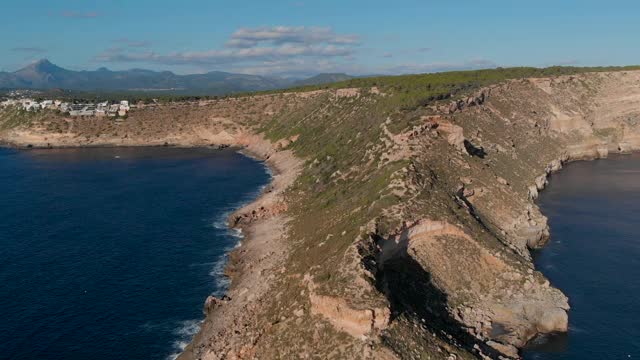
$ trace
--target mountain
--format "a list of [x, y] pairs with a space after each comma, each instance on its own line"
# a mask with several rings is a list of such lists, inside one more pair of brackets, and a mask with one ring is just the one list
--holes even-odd
[[76, 71], [65, 69], [43, 59], [14, 72], [0, 72], [0, 88], [41, 89], [48, 89], [57, 88], [70, 90], [91, 91], [155, 91], [209, 94], [213, 95], [231, 93], [279, 89], [296, 86], [320, 84], [352, 78], [345, 74], [321, 74], [308, 79], [298, 81], [284, 78], [232, 73], [217, 71], [210, 72], [203, 74], [179, 75], [169, 71], [154, 71], [142, 69], [135, 69], [120, 71], [112, 71], [103, 67], [93, 71]]
[[322, 73], [307, 79], [295, 81], [294, 84], [296, 86], [304, 86], [325, 84], [330, 83], [343, 81], [355, 78], [354, 77], [343, 73]]

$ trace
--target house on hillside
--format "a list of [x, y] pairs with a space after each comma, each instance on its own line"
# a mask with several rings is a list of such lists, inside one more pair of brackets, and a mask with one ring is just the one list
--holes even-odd
[[94, 116], [96, 111], [96, 106], [93, 104], [72, 104], [69, 113], [70, 116]]
[[80, 104], [71, 104], [69, 107], [69, 115], [72, 116], [79, 116], [80, 114], [80, 113], [84, 107], [84, 105]]
[[96, 112], [96, 108], [95, 105], [91, 104], [87, 104], [82, 110], [81, 109], [80, 116], [94, 116]]
[[41, 108], [40, 104], [38, 102], [31, 99], [24, 99], [22, 102], [23, 109], [27, 111], [38, 112]]
[[117, 104], [113, 104], [108, 107], [107, 114], [110, 117], [114, 117], [118, 115], [119, 107], [121, 105]]
[[120, 103], [119, 110], [124, 110], [125, 112], [130, 110], [130, 106], [128, 101], [126, 100], [121, 100]]
[[1, 103], [0, 102], [0, 106], [5, 107], [18, 105], [19, 103], [18, 101], [11, 99], [7, 99], [9, 100], [6, 100]]

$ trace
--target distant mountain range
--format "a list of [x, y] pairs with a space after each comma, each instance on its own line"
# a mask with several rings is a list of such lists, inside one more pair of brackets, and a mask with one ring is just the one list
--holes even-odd
[[321, 74], [305, 79], [296, 81], [292, 84], [295, 86], [305, 86], [325, 84], [330, 83], [343, 81], [348, 80], [355, 77], [342, 73], [325, 73]]
[[292, 79], [242, 74], [238, 74], [216, 71], [203, 74], [178, 75], [168, 71], [155, 71], [140, 69], [134, 69], [122, 71], [113, 71], [103, 68], [93, 71], [74, 71], [62, 68], [45, 59], [43, 59], [15, 72], [0, 72], [0, 88], [11, 89], [61, 89], [83, 91], [115, 91], [196, 93], [215, 95], [241, 92], [280, 89], [289, 87], [315, 85], [350, 79], [354, 77], [344, 74], [322, 74], [306, 79]]

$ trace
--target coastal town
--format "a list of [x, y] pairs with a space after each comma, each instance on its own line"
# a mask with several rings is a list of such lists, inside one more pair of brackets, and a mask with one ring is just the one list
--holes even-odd
[[99, 117], [104, 116], [118, 118], [125, 118], [129, 112], [135, 105], [130, 105], [128, 100], [115, 101], [91, 102], [78, 102], [49, 99], [37, 100], [18, 91], [9, 94], [7, 98], [0, 102], [0, 108], [16, 107], [29, 112], [36, 112], [44, 110], [50, 110], [59, 111], [70, 116], [85, 116], [90, 117], [95, 116]]

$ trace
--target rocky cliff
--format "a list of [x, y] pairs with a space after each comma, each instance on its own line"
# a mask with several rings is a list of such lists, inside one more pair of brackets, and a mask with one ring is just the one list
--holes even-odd
[[568, 330], [568, 299], [533, 268], [529, 250], [544, 245], [550, 235], [546, 219], [534, 202], [550, 175], [568, 161], [606, 157], [610, 153], [640, 149], [640, 71], [617, 71], [504, 81], [486, 86], [472, 87], [447, 99], [435, 99], [413, 107], [400, 106], [401, 92], [382, 86], [254, 96], [196, 103], [183, 103], [135, 110], [125, 122], [117, 123], [107, 119], [69, 119], [53, 114], [25, 115], [6, 110], [0, 123], [0, 137], [7, 143], [20, 146], [175, 145], [188, 146], [231, 145], [245, 147], [250, 154], [264, 158], [275, 171], [274, 183], [259, 200], [234, 214], [229, 222], [244, 229], [248, 239], [232, 255], [228, 270], [234, 281], [226, 298], [207, 298], [202, 329], [180, 357], [184, 359], [289, 358], [346, 358], [405, 359], [424, 358], [518, 358], [518, 349], [537, 334]]

